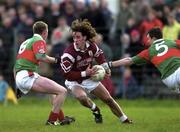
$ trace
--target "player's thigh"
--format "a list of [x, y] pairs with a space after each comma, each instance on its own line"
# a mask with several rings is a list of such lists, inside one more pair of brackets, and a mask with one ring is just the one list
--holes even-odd
[[80, 99], [82, 97], [88, 96], [87, 95], [83, 88], [79, 86], [74, 86], [71, 90], [72, 94], [76, 97], [74, 98]]
[[105, 87], [104, 88], [104, 84], [103, 86], [101, 82], [97, 87], [98, 88], [95, 88], [92, 92], [91, 90], [91, 94], [92, 94], [101, 99], [101, 100], [105, 100], [112, 97], [110, 95], [109, 93]]
[[66, 91], [66, 89], [62, 86], [56, 83], [56, 82], [45, 77], [40, 76], [40, 77], [35, 80], [33, 86], [32, 85], [32, 90], [35, 91], [45, 93], [54, 94], [65, 93]]

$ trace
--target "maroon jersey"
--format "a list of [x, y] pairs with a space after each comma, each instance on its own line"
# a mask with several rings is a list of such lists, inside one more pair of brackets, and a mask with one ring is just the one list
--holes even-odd
[[89, 65], [93, 66], [92, 65], [93, 60], [94, 62], [94, 58], [98, 64], [102, 64], [102, 63], [106, 62], [103, 51], [100, 49], [99, 49], [97, 45], [93, 43], [86, 43], [86, 49], [84, 50], [83, 51], [77, 48], [75, 42], [65, 49], [65, 50], [62, 56], [61, 57], [61, 67], [64, 77], [69, 81], [76, 81], [80, 82], [85, 79], [89, 78], [88, 76], [84, 77], [81, 74], [82, 72], [86, 70]]

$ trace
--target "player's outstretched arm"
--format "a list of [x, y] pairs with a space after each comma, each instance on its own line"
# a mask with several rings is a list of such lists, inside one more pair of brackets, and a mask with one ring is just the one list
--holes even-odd
[[131, 65], [133, 62], [131, 57], [125, 57], [127, 58], [120, 59], [115, 61], [109, 62], [110, 67], [115, 67], [127, 65]]
[[39, 60], [43, 62], [50, 63], [57, 63], [57, 59], [55, 57], [51, 57], [45, 54], [40, 56], [39, 54], [38, 59]]
[[49, 62], [50, 63], [57, 63], [57, 59], [55, 57], [51, 57], [47, 55], [46, 54], [46, 58]]

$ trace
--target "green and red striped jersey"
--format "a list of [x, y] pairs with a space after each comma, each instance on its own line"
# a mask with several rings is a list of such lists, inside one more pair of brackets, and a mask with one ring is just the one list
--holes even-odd
[[33, 37], [28, 39], [21, 44], [17, 55], [15, 65], [15, 69], [16, 71], [25, 70], [38, 72], [39, 60], [41, 58], [45, 56], [46, 50], [46, 44], [42, 37], [38, 34], [34, 34]]
[[161, 78], [163, 79], [167, 77], [172, 74], [175, 70], [180, 67], [180, 40], [172, 41], [174, 40], [157, 39], [159, 40], [154, 41], [148, 49], [144, 50], [137, 55], [133, 57], [132, 58], [133, 63], [138, 65], [145, 64], [148, 62], [150, 62], [155, 65], [155, 67], [159, 70], [161, 74]]

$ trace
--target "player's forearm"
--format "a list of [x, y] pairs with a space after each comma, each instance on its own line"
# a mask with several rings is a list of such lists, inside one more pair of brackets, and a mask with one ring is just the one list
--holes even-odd
[[131, 65], [133, 62], [131, 58], [129, 57], [125, 58], [115, 61], [112, 61], [111, 63], [111, 67], [115, 67], [127, 65]]
[[46, 55], [46, 59], [48, 63], [57, 63], [57, 60], [53, 57], [49, 57], [51, 56]]
[[56, 63], [56, 59], [53, 57], [51, 57], [47, 55], [41, 56], [43, 55], [39, 56], [38, 55], [38, 60], [49, 63]]

